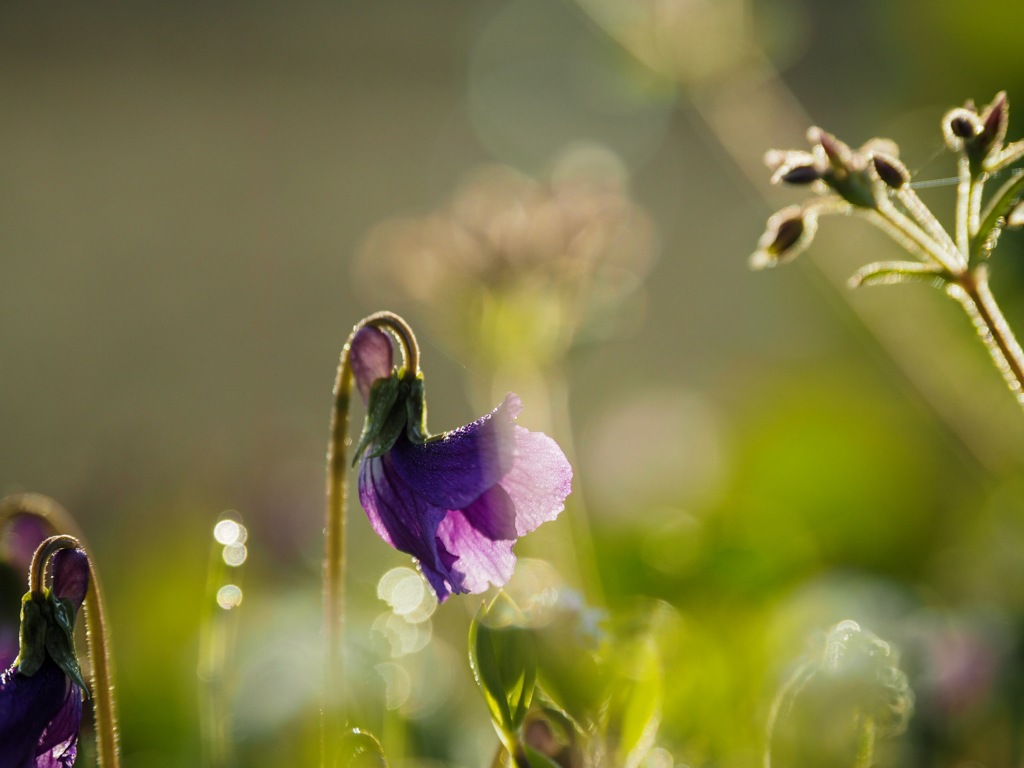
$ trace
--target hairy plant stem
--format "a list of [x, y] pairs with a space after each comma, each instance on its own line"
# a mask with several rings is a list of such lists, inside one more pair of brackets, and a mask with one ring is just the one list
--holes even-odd
[[325, 648], [325, 673], [321, 701], [321, 768], [335, 768], [346, 723], [345, 709], [344, 632], [345, 586], [345, 509], [347, 494], [349, 462], [348, 455], [349, 441], [347, 437], [353, 382], [350, 354], [353, 338], [362, 327], [371, 326], [391, 331], [400, 341], [406, 370], [416, 374], [419, 369], [419, 351], [415, 336], [406, 322], [396, 314], [386, 311], [370, 315], [355, 325], [342, 350], [334, 386], [327, 460], [326, 510], [325, 519], [325, 553], [323, 571], [323, 629]]
[[876, 727], [874, 719], [869, 716], [865, 716], [860, 728], [857, 748], [857, 752], [853, 768], [868, 768], [872, 765], [876, 735]]
[[[85, 598], [86, 633], [92, 672], [90, 685], [97, 744], [97, 760], [99, 768], [120, 768], [115, 695], [113, 685], [113, 669], [107, 634], [103, 592], [93, 559], [89, 556], [90, 585]], [[80, 530], [69, 513], [53, 499], [40, 494], [25, 493], [11, 495], [0, 499], [0, 532], [15, 516], [26, 515], [42, 520], [54, 533], [71, 535], [88, 554], [90, 550]]]
[[1015, 397], [1024, 407], [1024, 354], [989, 288], [987, 267], [979, 265], [973, 269], [962, 273], [950, 285], [949, 293], [961, 303], [973, 322], [981, 339], [989, 351]]
[[45, 581], [46, 568], [52, 555], [63, 549], [77, 549], [81, 548], [79, 540], [71, 536], [62, 534], [53, 536], [43, 541], [36, 550], [32, 559], [29, 576], [29, 592], [36, 596], [43, 596], [46, 588]]

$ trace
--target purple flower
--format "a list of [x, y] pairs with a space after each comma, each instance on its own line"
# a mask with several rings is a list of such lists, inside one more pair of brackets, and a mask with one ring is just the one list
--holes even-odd
[[[0, 764], [5, 768], [67, 768], [75, 763], [82, 708], [82, 689], [50, 653], [51, 641], [47, 640], [42, 664], [30, 676], [20, 671], [18, 660], [0, 675]], [[87, 557], [82, 550], [65, 549], [54, 554], [51, 561], [53, 569], [52, 593], [57, 603], [69, 609], [72, 620], [84, 600], [89, 581], [89, 566]], [[60, 628], [48, 623], [46, 632], [57, 632]], [[23, 640], [22, 655], [26, 653]]]
[[375, 531], [390, 545], [413, 556], [441, 602], [452, 593], [478, 593], [505, 584], [512, 575], [515, 559], [512, 549], [516, 540], [545, 522], [557, 518], [571, 489], [572, 469], [560, 448], [550, 437], [516, 426], [515, 421], [522, 408], [518, 397], [510, 393], [496, 410], [466, 426], [435, 437], [428, 437], [423, 419], [422, 379], [404, 371], [393, 371], [391, 338], [376, 328], [365, 326], [356, 333], [349, 352], [356, 385], [368, 407], [367, 424], [358, 448], [360, 500]]

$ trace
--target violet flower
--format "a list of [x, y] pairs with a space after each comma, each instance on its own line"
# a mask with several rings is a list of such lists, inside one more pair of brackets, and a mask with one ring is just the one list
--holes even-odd
[[556, 442], [543, 433], [531, 432], [514, 424], [522, 405], [512, 393], [491, 413], [459, 429], [432, 438], [426, 431], [422, 377], [394, 369], [392, 343], [388, 334], [366, 325], [355, 334], [349, 352], [355, 383], [368, 409], [366, 425], [355, 453], [359, 466], [359, 498], [374, 529], [389, 545], [413, 556], [441, 602], [453, 593], [483, 593], [490, 585], [501, 586], [511, 577], [515, 562], [514, 541], [560, 513], [571, 489], [572, 469]]
[[[74, 619], [85, 598], [89, 583], [89, 565], [87, 555], [81, 549], [62, 549], [52, 556], [52, 588], [43, 595], [28, 594], [23, 602], [21, 655], [0, 676], [0, 764], [5, 768], [68, 768], [75, 763], [84, 684], [74, 656], [73, 635]], [[40, 634], [38, 620], [41, 614], [44, 627]], [[45, 606], [34, 613], [28, 606]], [[36, 619], [28, 618], [33, 612]]]

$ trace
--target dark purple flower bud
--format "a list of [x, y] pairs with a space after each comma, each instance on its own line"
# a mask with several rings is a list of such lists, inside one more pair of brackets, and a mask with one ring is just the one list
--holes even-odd
[[976, 134], [977, 128], [977, 123], [962, 115], [956, 115], [950, 119], [949, 126], [950, 131], [954, 136], [965, 139], [972, 138]]
[[780, 180], [785, 183], [796, 185], [805, 185], [820, 180], [821, 176], [817, 169], [812, 165], [806, 165], [793, 168], [781, 175]]
[[[416, 558], [422, 572], [441, 602], [453, 593], [480, 593], [491, 585], [502, 586], [511, 577], [515, 561], [512, 549], [516, 540], [545, 522], [556, 519], [571, 489], [572, 469], [558, 445], [544, 434], [529, 431], [514, 424], [522, 408], [518, 398], [510, 393], [500, 407], [469, 425], [434, 438], [413, 441], [408, 430], [391, 430], [389, 418], [381, 418], [376, 434], [387, 432], [390, 445], [382, 451], [368, 450], [359, 461], [359, 498], [375, 531], [391, 546]], [[352, 367], [360, 393], [368, 393], [368, 412], [375, 410], [373, 393], [385, 391], [381, 382], [392, 376], [392, 360], [381, 351], [390, 348], [390, 340], [377, 328], [364, 327], [355, 336], [350, 350]], [[412, 394], [422, 408], [422, 386]]]
[[51, 558], [52, 578], [52, 590], [57, 598], [70, 600], [75, 611], [79, 609], [84, 602], [90, 581], [90, 571], [88, 557], [82, 549], [64, 549], [55, 553]]
[[[67, 675], [60, 663], [50, 653], [51, 648], [62, 654], [60, 642], [54, 643], [48, 638], [42, 650], [42, 664], [29, 675], [20, 671], [16, 661], [0, 675], [0, 764], [14, 768], [69, 768], [75, 762], [82, 707], [83, 689]], [[70, 615], [61, 614], [62, 620], [70, 623], [66, 628], [68, 634], [73, 627], [74, 616], [84, 599], [89, 585], [89, 566], [87, 556], [80, 550], [65, 549], [56, 553], [51, 560], [53, 568], [52, 597], [42, 601], [47, 608], [71, 609]], [[66, 636], [65, 627], [47, 623], [46, 631]], [[28, 609], [23, 604], [23, 617]]]
[[767, 229], [760, 239], [758, 250], [750, 257], [750, 266], [755, 269], [770, 267], [791, 260], [806, 248], [816, 232], [817, 218], [813, 211], [803, 209], [798, 206], [791, 206], [776, 213], [769, 219]]
[[391, 376], [393, 364], [393, 347], [390, 337], [385, 333], [371, 326], [363, 326], [355, 335], [351, 343], [350, 358], [354, 379], [364, 402], [368, 402], [370, 387], [374, 381]]
[[820, 165], [815, 156], [808, 152], [798, 151], [784, 151], [774, 150], [766, 154], [765, 159], [766, 164], [773, 170], [772, 183], [784, 183], [798, 185], [804, 185], [812, 183], [821, 179], [821, 170]]
[[832, 135], [815, 126], [808, 130], [808, 139], [814, 145], [814, 152], [817, 158], [822, 180], [829, 188], [851, 205], [861, 208], [873, 209], [877, 207], [877, 183], [867, 170], [867, 155], [863, 152], [853, 152], [849, 146]]
[[947, 113], [944, 117], [942, 123], [945, 140], [950, 149], [958, 152], [964, 147], [965, 141], [971, 140], [982, 131], [982, 122], [975, 111], [965, 108], [955, 108]]
[[1005, 92], [1000, 92], [986, 108], [981, 117], [981, 130], [976, 139], [979, 155], [986, 156], [1001, 149], [1006, 135], [1008, 124], [1008, 105]]
[[837, 173], [842, 173], [850, 169], [852, 161], [852, 153], [849, 146], [831, 134], [817, 127], [811, 127], [808, 132], [808, 139], [812, 144], [817, 146], [824, 155], [833, 171]]
[[879, 153], [871, 155], [871, 163], [880, 180], [890, 188], [898, 189], [909, 183], [910, 175], [905, 165], [894, 157]]

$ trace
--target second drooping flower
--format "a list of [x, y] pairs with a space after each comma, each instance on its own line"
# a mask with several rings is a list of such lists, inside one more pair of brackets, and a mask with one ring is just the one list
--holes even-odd
[[560, 513], [571, 489], [572, 469], [555, 441], [542, 433], [528, 431], [514, 423], [522, 408], [519, 398], [510, 393], [496, 410], [464, 427], [433, 437], [426, 430], [422, 377], [415, 372], [395, 369], [391, 337], [373, 326], [364, 326], [353, 336], [350, 352], [354, 380], [367, 408], [367, 421], [354, 458], [359, 462], [359, 497], [374, 529], [388, 544], [413, 556], [441, 602], [453, 593], [478, 593], [507, 582], [515, 564], [514, 541]]
[[[14, 768], [67, 768], [75, 762], [85, 686], [74, 650], [73, 632], [76, 615], [84, 600], [91, 580], [88, 559], [82, 549], [68, 548], [56, 552], [52, 557], [53, 584], [50, 590], [40, 586], [50, 551], [43, 551], [40, 568], [33, 562], [32, 588], [23, 600], [20, 657], [0, 675], [0, 764]], [[56, 542], [66, 546], [77, 546], [77, 541], [68, 537], [57, 537], [44, 543]]]

